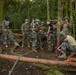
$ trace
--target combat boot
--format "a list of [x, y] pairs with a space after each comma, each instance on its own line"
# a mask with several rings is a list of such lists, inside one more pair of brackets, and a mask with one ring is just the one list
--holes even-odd
[[40, 49], [43, 50], [43, 49], [40, 45]]
[[16, 41], [15, 44], [14, 42], [15, 46], [19, 46], [19, 45]]
[[5, 45], [6, 48], [8, 48], [8, 45]]
[[24, 45], [22, 45], [22, 47], [23, 49]]
[[35, 52], [36, 52], [38, 51], [34, 48], [31, 49]]
[[66, 59], [66, 53], [64, 53], [60, 56], [57, 57], [61, 59]]
[[28, 43], [28, 48], [30, 48], [30, 45]]

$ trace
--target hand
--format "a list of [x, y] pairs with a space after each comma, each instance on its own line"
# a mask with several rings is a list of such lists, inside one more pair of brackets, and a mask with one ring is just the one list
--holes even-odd
[[60, 51], [61, 50], [59, 46], [57, 49], [57, 51]]

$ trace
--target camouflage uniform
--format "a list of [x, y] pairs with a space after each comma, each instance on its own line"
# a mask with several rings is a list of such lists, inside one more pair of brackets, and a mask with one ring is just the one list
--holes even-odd
[[40, 42], [38, 42], [40, 45], [40, 49], [43, 50], [42, 46], [43, 42], [43, 38], [45, 37], [45, 33], [44, 35], [45, 31], [44, 33], [45, 28], [43, 24], [41, 22], [41, 26], [40, 24], [38, 28], [39, 29], [38, 34], [38, 41]]
[[37, 42], [37, 26], [33, 21], [30, 26], [31, 30], [31, 34], [32, 44], [32, 50], [36, 50]]
[[53, 26], [50, 21], [47, 21], [48, 29], [49, 30], [47, 38], [48, 50], [48, 51], [52, 52], [53, 50], [53, 37], [54, 39], [53, 34]]
[[62, 32], [60, 33], [61, 39], [63, 37], [64, 38], [62, 43], [60, 47], [61, 47], [60, 50], [62, 54], [62, 55], [58, 57], [60, 58], [66, 58], [66, 53], [68, 53], [75, 52], [76, 50], [76, 43], [75, 39], [71, 36], [70, 35], [66, 35], [66, 34]]
[[[21, 28], [23, 35], [22, 43], [22, 47], [24, 47], [25, 41], [26, 40], [27, 45], [28, 43], [28, 47], [30, 47], [30, 35], [28, 22], [27, 21], [23, 24], [22, 24]], [[27, 23], [26, 24], [26, 22], [27, 22]]]
[[54, 39], [53, 34], [49, 34], [49, 36], [47, 38], [48, 47], [48, 51], [52, 52], [53, 50], [53, 37]]
[[6, 46], [7, 47], [8, 47], [9, 41], [12, 40], [14, 44], [18, 46], [18, 44], [14, 37], [13, 33], [9, 28], [9, 26], [10, 22], [5, 20], [2, 22], [3, 33], [4, 37], [4, 43]]

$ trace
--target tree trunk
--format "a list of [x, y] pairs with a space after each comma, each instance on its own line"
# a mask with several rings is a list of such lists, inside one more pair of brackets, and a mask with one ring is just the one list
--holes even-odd
[[4, 18], [4, 0], [0, 0], [0, 24], [1, 24]]
[[49, 0], [47, 0], [47, 20], [50, 19], [50, 13], [49, 4]]
[[72, 0], [70, 0], [70, 26], [74, 27], [73, 28], [73, 34], [75, 39], [75, 30], [73, 18], [73, 12], [72, 8], [73, 10], [72, 4]]
[[30, 0], [27, 0], [28, 4], [28, 9], [27, 13], [28, 11], [27, 18], [27, 20], [28, 18], [30, 23], [31, 14], [30, 7], [31, 9], [31, 4]]
[[70, 0], [70, 25], [72, 25], [73, 18], [72, 13], [72, 0]]
[[61, 0], [58, 0], [58, 18], [57, 31], [57, 46], [59, 46], [60, 42], [59, 44], [60, 32], [60, 27], [61, 15]]
[[66, 0], [66, 17], [68, 17], [68, 1]]

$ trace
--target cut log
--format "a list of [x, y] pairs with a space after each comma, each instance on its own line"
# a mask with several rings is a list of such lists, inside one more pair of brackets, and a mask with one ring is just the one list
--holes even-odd
[[[75, 66], [76, 68], [76, 62], [68, 62], [62, 61], [50, 60], [42, 59], [32, 58], [24, 57], [20, 57], [19, 61], [20, 59], [20, 61], [29, 62], [41, 63], [51, 65], [56, 65], [69, 66]], [[13, 60], [17, 60], [18, 58], [18, 56], [10, 55], [0, 54], [0, 58], [10, 59]]]
[[76, 63], [76, 58], [69, 58], [66, 60], [64, 61], [70, 62], [71, 61], [75, 61]]

